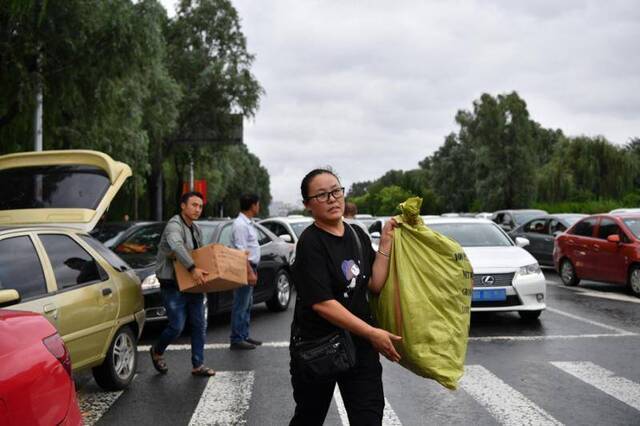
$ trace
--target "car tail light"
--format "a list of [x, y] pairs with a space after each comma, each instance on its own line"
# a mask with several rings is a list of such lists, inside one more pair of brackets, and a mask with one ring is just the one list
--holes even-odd
[[63, 366], [69, 375], [71, 377], [71, 360], [69, 352], [64, 342], [58, 333], [56, 333], [44, 339], [43, 338], [43, 343], [49, 351]]

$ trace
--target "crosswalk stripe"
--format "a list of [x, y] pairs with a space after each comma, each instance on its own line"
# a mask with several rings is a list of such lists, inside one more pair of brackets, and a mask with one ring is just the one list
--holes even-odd
[[507, 425], [521, 425], [525, 424], [546, 425], [562, 425], [558, 421], [541, 408], [514, 389], [481, 365], [466, 365], [465, 373], [460, 383], [461, 388], [469, 394], [489, 411], [500, 424]]
[[97, 423], [100, 419], [118, 399], [123, 393], [123, 391], [116, 391], [114, 392], [106, 392], [78, 393], [78, 401], [83, 419], [83, 424], [86, 426], [92, 426]]
[[334, 391], [334, 400], [336, 404], [340, 419], [343, 426], [349, 426], [349, 422], [348, 417], [340, 391], [338, 386], [336, 384]]
[[254, 382], [254, 371], [223, 371], [218, 373], [213, 377], [209, 378], [196, 409], [193, 414], [189, 423], [190, 426], [215, 425], [235, 425], [246, 424], [245, 414], [248, 410]]
[[[273, 342], [265, 342], [259, 347], [284, 348], [289, 348], [289, 341], [275, 341]], [[191, 344], [172, 344], [165, 349], [168, 351], [184, 351], [191, 350]], [[218, 349], [230, 349], [230, 343], [213, 343], [211, 344], [205, 344], [204, 348], [205, 350]], [[138, 352], [148, 352], [151, 346], [149, 345], [138, 345]]]
[[[383, 413], [382, 426], [402, 426], [402, 424], [397, 416], [386, 398], [385, 399], [385, 407]], [[349, 422], [348, 417], [344, 403], [338, 386], [336, 385], [334, 392], [334, 398], [340, 419], [343, 426], [349, 426]]]
[[640, 385], [632, 381], [622, 377], [616, 376], [614, 372], [608, 370], [590, 362], [551, 362], [552, 365], [585, 382], [618, 400], [640, 411]]

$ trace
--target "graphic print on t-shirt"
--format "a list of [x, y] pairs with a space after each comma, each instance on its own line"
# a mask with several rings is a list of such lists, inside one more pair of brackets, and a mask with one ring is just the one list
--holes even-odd
[[344, 297], [349, 297], [347, 292], [353, 289], [356, 285], [356, 279], [360, 273], [360, 269], [356, 263], [352, 260], [346, 260], [342, 262], [341, 267], [344, 276], [349, 283], [346, 290], [348, 291], [344, 293]]

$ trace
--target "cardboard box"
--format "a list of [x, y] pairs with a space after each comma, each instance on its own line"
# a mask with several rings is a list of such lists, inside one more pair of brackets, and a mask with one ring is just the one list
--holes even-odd
[[243, 251], [229, 248], [221, 244], [210, 244], [190, 252], [197, 268], [205, 270], [209, 273], [206, 277], [207, 281], [203, 285], [199, 285], [194, 282], [189, 271], [178, 261], [174, 261], [174, 267], [180, 291], [192, 293], [218, 292], [241, 287], [247, 285], [247, 254]]

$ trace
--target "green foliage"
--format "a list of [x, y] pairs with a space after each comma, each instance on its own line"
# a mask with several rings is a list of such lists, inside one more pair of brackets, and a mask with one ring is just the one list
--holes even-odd
[[[227, 212], [235, 212], [239, 192], [255, 191], [261, 194], [265, 208], [270, 203], [269, 176], [256, 157], [247, 152], [246, 146], [225, 147], [217, 142], [202, 146], [174, 143], [178, 140], [205, 133], [218, 135], [221, 142], [228, 141], [232, 114], [254, 117], [264, 91], [250, 71], [254, 56], [248, 53], [237, 12], [228, 0], [182, 0], [176, 17], [170, 20], [157, 0], [66, 0], [60, 3], [41, 0], [0, 0], [0, 154], [33, 149], [33, 118], [36, 94], [41, 84], [44, 95], [44, 149], [92, 149], [102, 151], [132, 166], [135, 177], [126, 184], [111, 209], [113, 214], [132, 213], [136, 205], [141, 208], [140, 217], [151, 217], [150, 211], [158, 211], [156, 200], [164, 199], [165, 217], [174, 212], [190, 158], [196, 160], [196, 178], [210, 178], [212, 204], [222, 204]], [[156, 190], [165, 192], [157, 199]]]

